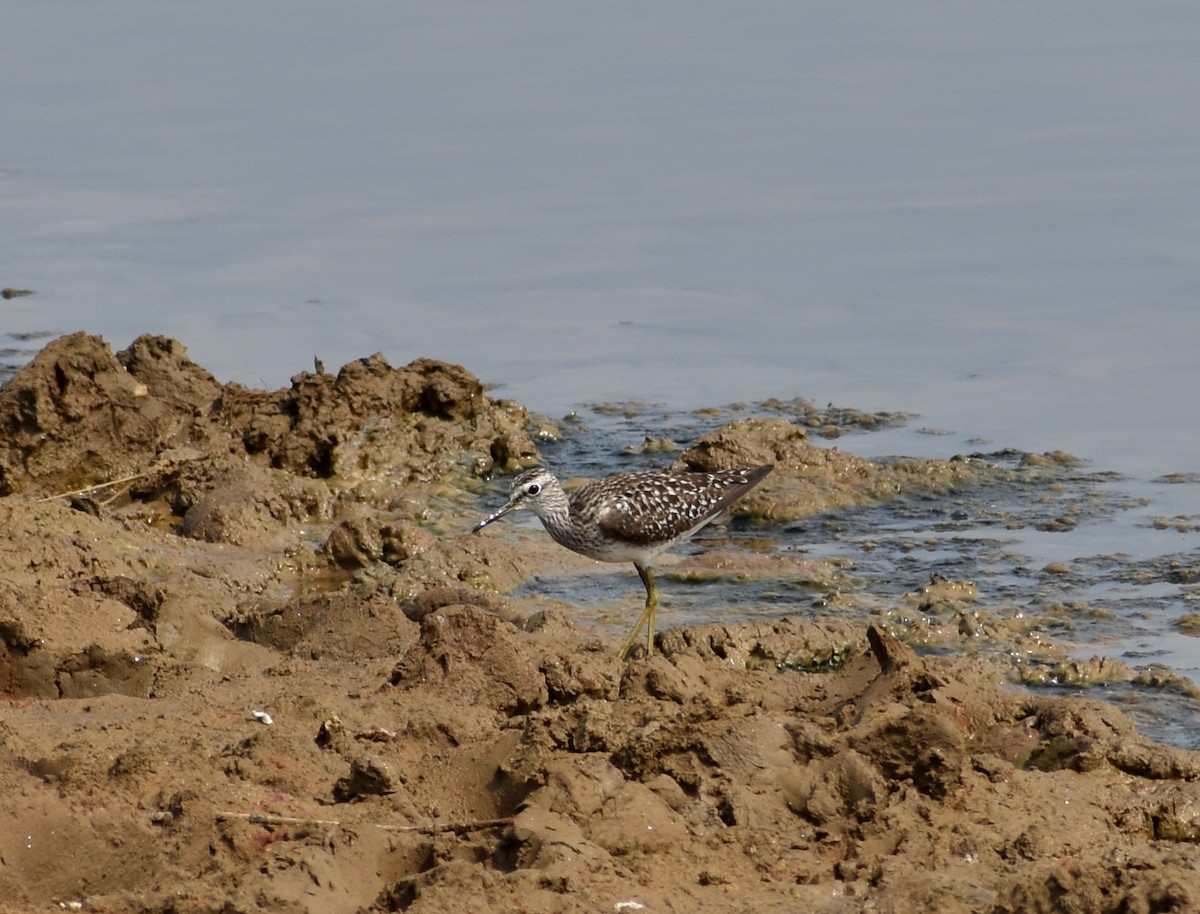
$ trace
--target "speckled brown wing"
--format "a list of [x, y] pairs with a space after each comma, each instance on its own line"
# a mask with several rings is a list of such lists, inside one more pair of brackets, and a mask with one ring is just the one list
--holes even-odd
[[618, 490], [606, 493], [605, 504], [598, 514], [598, 524], [604, 535], [614, 540], [638, 546], [667, 544], [694, 532], [747, 492], [771, 471], [772, 467], [765, 466], [750, 470], [732, 470], [709, 473], [669, 473], [653, 472], [627, 475]]

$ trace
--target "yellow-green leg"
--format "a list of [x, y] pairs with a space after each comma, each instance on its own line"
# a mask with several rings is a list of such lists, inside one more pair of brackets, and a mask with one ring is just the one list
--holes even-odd
[[643, 626], [647, 629], [647, 656], [653, 656], [653, 651], [657, 598], [657, 593], [652, 573], [649, 568], [644, 567], [635, 563], [635, 567], [646, 589], [647, 595], [644, 609], [618, 654], [619, 660], [625, 660]]

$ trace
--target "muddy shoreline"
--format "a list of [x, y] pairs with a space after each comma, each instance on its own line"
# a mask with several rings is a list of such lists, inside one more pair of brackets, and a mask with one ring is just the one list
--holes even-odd
[[[613, 636], [573, 618], [569, 602], [512, 596], [534, 574], [592, 566], [526, 530], [468, 537], [491, 479], [539, 461], [539, 443], [557, 432], [517, 403], [493, 399], [467, 369], [426, 359], [398, 368], [373, 355], [332, 373], [304, 371], [278, 392], [219, 383], [172, 340], [143, 336], [121, 351], [79, 333], [53, 342], [0, 390], [0, 908], [156, 912], [608, 911], [627, 901], [651, 911], [1190, 911], [1200, 909], [1200, 753], [1154, 744], [1112, 705], [1013, 691], [1009, 671], [969, 655], [919, 656], [905, 640], [972, 638], [967, 582], [935, 581], [913, 599], [942, 607], [947, 631], [914, 636], [884, 612], [864, 625], [818, 612], [739, 624], [678, 627], [662, 613], [658, 656], [617, 663]], [[777, 471], [737, 506], [741, 523], [769, 526], [918, 491], [933, 499], [1002, 482], [1015, 471], [972, 460], [871, 462], [817, 443], [803, 421], [758, 417], [729, 422], [662, 461], [706, 469], [774, 462]], [[677, 581], [788, 575], [838, 584], [836, 565], [725, 548], [677, 562]], [[1053, 482], [1054, 454], [1023, 467]], [[1132, 676], [1099, 660], [1080, 676]]]

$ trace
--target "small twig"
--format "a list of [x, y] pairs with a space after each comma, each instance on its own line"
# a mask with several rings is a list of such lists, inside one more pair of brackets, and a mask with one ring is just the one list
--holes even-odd
[[[432, 823], [424, 825], [403, 826], [372, 823], [366, 824], [381, 830], [395, 832], [413, 832], [429, 834], [476, 831], [511, 824], [512, 817], [445, 823]], [[221, 812], [216, 814], [217, 821], [244, 821], [252, 824], [269, 825], [285, 825], [335, 827], [344, 827], [345, 823], [335, 820], [293, 817], [262, 813], [249, 813]]]
[[339, 821], [310, 818], [300, 818], [261, 813], [250, 813], [220, 812], [215, 815], [216, 821], [244, 821], [254, 824], [279, 825], [312, 825], [341, 827], [343, 823]]
[[130, 488], [130, 485], [125, 485], [113, 492], [105, 498], [99, 501], [100, 505], [105, 506], [109, 505], [128, 492]]
[[[173, 457], [168, 457], [158, 461], [146, 470], [131, 474], [106, 482], [98, 483], [75, 490], [53, 494], [36, 500], [37, 503], [49, 501], [54, 499], [86, 494], [99, 490], [117, 486], [147, 477], [170, 466], [178, 461]], [[112, 498], [117, 497], [121, 493], [115, 493]]]
[[133, 481], [147, 476], [156, 471], [157, 467], [107, 482], [92, 485], [71, 491], [54, 494], [35, 500], [39, 503], [61, 498], [74, 496], [83, 494]]

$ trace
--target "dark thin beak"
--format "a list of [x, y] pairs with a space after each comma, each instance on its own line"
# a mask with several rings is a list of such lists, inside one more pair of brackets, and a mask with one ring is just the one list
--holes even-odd
[[471, 534], [478, 534], [483, 528], [514, 510], [516, 506], [511, 500], [498, 510], [484, 519], [471, 530]]

